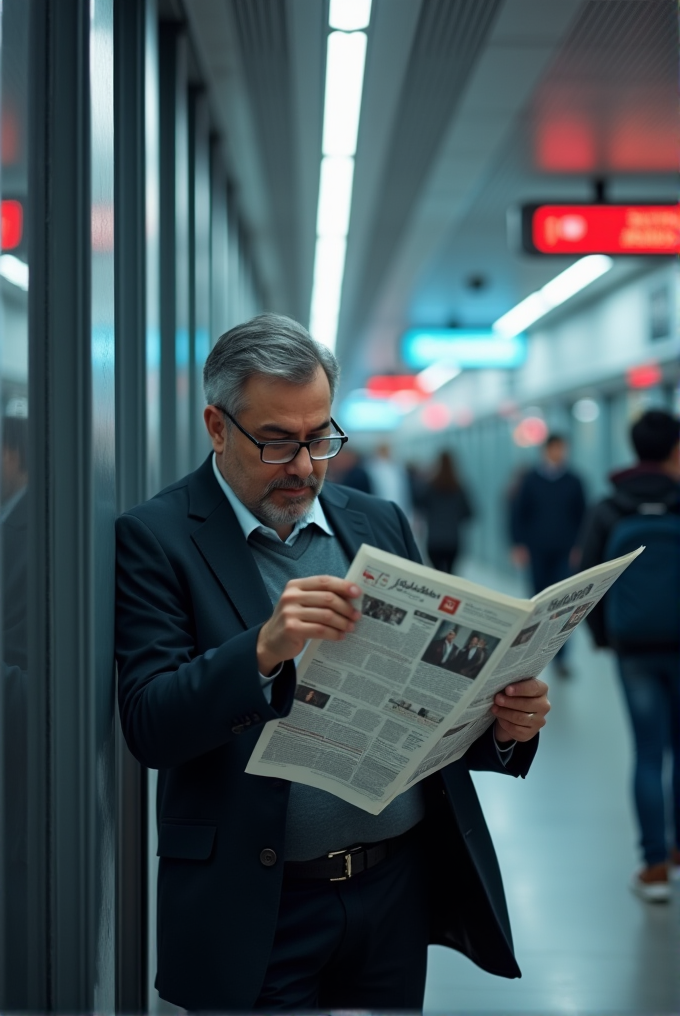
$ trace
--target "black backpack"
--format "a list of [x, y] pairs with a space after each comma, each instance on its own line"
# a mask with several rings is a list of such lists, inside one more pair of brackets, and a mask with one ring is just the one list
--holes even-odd
[[680, 496], [676, 491], [657, 501], [642, 502], [619, 491], [609, 503], [614, 518], [605, 549], [605, 559], [610, 560], [628, 553], [643, 545], [646, 549], [619, 578], [606, 595], [604, 603], [605, 626], [608, 640], [614, 649], [632, 651], [643, 649], [673, 650], [680, 648]]

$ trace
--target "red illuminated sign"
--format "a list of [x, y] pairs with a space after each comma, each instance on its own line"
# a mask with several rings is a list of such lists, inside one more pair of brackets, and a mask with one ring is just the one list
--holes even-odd
[[653, 387], [659, 384], [662, 379], [662, 373], [660, 367], [656, 364], [651, 363], [630, 368], [627, 372], [627, 378], [629, 386], [636, 389], [643, 389]]
[[409, 391], [419, 393], [423, 391], [416, 375], [374, 375], [367, 380], [366, 387], [369, 393], [375, 397], [388, 397], [402, 391]]
[[522, 236], [524, 248], [533, 253], [561, 255], [575, 255], [599, 253], [614, 255], [674, 255], [680, 253], [680, 204], [655, 205], [610, 204], [588, 205], [554, 204], [525, 206], [522, 210]]
[[1, 204], [1, 238], [0, 245], [3, 251], [10, 250], [18, 247], [21, 242], [23, 229], [23, 211], [21, 203], [16, 200], [3, 200]]

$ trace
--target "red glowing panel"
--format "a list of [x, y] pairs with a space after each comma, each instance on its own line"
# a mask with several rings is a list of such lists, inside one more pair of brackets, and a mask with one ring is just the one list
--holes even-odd
[[662, 379], [662, 372], [658, 365], [654, 364], [648, 364], [630, 368], [627, 372], [627, 378], [629, 387], [636, 389], [641, 389], [653, 387], [660, 383]]
[[22, 239], [23, 227], [23, 209], [21, 203], [15, 200], [3, 200], [1, 206], [1, 238], [0, 245], [3, 251], [10, 250], [18, 247]]
[[425, 427], [430, 430], [441, 430], [448, 426], [453, 420], [453, 415], [448, 407], [440, 403], [434, 402], [430, 402], [421, 410], [421, 420]]
[[583, 116], [572, 114], [551, 117], [547, 116], [537, 131], [536, 140], [536, 162], [540, 170], [555, 172], [588, 172], [594, 169], [596, 162], [596, 145], [592, 124]]
[[367, 390], [372, 396], [379, 397], [384, 397], [392, 395], [398, 392], [416, 392], [420, 393], [422, 390], [420, 386], [416, 375], [376, 375], [368, 379], [366, 386]]
[[539, 445], [543, 443], [547, 437], [548, 431], [546, 423], [540, 417], [526, 417], [516, 426], [513, 432], [513, 439], [516, 445], [520, 447], [530, 447]]
[[543, 205], [534, 210], [531, 225], [531, 243], [537, 251], [547, 254], [588, 254], [592, 253], [638, 255], [680, 254], [680, 205]]

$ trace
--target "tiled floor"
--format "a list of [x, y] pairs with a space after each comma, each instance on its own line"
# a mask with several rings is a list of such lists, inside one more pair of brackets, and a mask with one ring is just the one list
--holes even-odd
[[[631, 751], [625, 717], [610, 653], [593, 651], [586, 633], [578, 630], [572, 640], [573, 676], [565, 681], [547, 674], [553, 708], [533, 767], [525, 782], [488, 774], [474, 774], [503, 872], [522, 980], [509, 981], [486, 974], [456, 952], [438, 947], [431, 948], [425, 1014], [445, 1013], [608, 1014], [680, 1014], [680, 882], [676, 883], [675, 900], [671, 905], [645, 905], [626, 886], [637, 861], [636, 837], [629, 795]], [[471, 567], [468, 576], [522, 595], [505, 580]]]

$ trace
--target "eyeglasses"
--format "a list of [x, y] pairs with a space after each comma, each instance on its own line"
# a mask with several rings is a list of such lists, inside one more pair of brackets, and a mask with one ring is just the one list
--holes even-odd
[[343, 445], [348, 441], [348, 437], [331, 417], [330, 422], [338, 433], [330, 436], [317, 438], [307, 441], [297, 441], [281, 440], [260, 442], [243, 428], [238, 422], [223, 406], [215, 406], [237, 427], [239, 431], [259, 448], [261, 461], [267, 464], [283, 464], [293, 461], [298, 454], [301, 448], [306, 448], [312, 461], [334, 458], [340, 451]]

